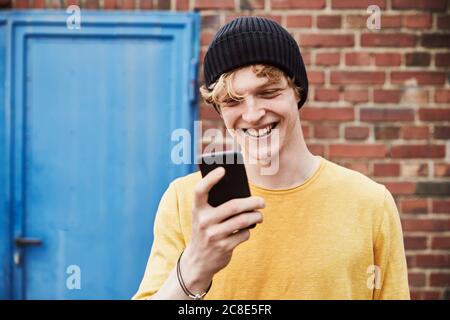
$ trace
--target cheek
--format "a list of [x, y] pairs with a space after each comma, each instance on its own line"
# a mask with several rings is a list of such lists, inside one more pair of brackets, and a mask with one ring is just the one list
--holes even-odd
[[239, 116], [235, 110], [230, 109], [228, 110], [222, 110], [222, 118], [227, 129], [233, 129], [237, 120], [238, 120]]

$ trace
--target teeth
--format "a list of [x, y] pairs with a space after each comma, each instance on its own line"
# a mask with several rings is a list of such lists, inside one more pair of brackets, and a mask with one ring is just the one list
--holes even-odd
[[260, 137], [266, 135], [270, 133], [273, 127], [273, 125], [271, 124], [265, 128], [257, 130], [252, 128], [248, 129], [244, 132], [247, 132], [245, 133], [253, 137]]

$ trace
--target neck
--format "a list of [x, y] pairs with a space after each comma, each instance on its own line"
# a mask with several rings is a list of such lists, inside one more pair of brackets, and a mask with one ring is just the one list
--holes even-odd
[[280, 150], [279, 155], [279, 162], [278, 169], [272, 174], [263, 175], [261, 170], [268, 169], [263, 166], [258, 164], [246, 164], [246, 169], [248, 177], [250, 183], [259, 186], [263, 188], [275, 190], [278, 189], [287, 189], [295, 187], [302, 184], [305, 181], [314, 173], [321, 161], [309, 151], [305, 142], [304, 139], [301, 128], [298, 128], [293, 136], [289, 139], [289, 143]]

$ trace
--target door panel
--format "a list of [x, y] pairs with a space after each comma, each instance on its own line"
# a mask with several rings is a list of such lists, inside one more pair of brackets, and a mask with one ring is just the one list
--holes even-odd
[[[115, 14], [113, 20], [108, 14], [97, 14], [90, 24], [77, 34], [41, 22], [50, 17], [31, 15], [33, 19], [41, 21], [32, 27], [18, 24], [18, 29], [11, 31], [17, 47], [11, 68], [14, 84], [11, 107], [15, 116], [12, 120], [14, 138], [10, 149], [14, 160], [12, 184], [14, 235], [43, 240], [41, 245], [15, 246], [16, 263], [14, 267], [14, 297], [30, 299], [128, 299], [136, 290], [143, 273], [151, 245], [154, 215], [162, 193], [173, 178], [192, 171], [193, 165], [176, 165], [171, 162], [171, 134], [173, 129], [182, 127], [192, 130], [192, 123], [197, 115], [188, 83], [193, 79], [191, 63], [195, 63], [198, 16], [187, 14], [130, 16]], [[75, 275], [71, 273], [70, 266], [75, 266], [80, 272], [80, 288], [70, 289], [67, 284]], [[157, 20], [160, 24], [148, 24], [151, 19]], [[126, 21], [127, 26], [120, 26], [120, 21]], [[17, 57], [23, 54], [23, 62]]]

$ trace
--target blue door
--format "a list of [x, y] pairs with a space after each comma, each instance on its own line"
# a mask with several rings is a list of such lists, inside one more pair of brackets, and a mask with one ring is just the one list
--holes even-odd
[[0, 115], [0, 202], [0, 298], [31, 299], [129, 299], [136, 290], [142, 277], [152, 242], [153, 220], [161, 196], [171, 180], [192, 171], [194, 164], [175, 164], [171, 159], [172, 133], [175, 128], [184, 128], [192, 132], [197, 115], [195, 85], [198, 50], [199, 16], [194, 13], [120, 13], [82, 12], [80, 29], [66, 27], [66, 12], [23, 11], [19, 12], [4, 12], [0, 17], [0, 97], [2, 104]]

